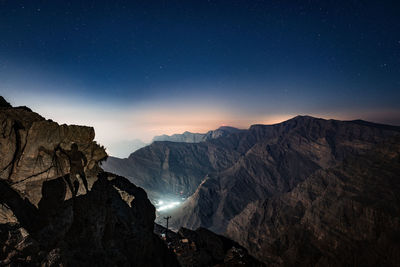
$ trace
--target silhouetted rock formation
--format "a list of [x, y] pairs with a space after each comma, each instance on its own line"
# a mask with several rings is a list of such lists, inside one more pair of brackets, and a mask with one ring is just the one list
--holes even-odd
[[[177, 262], [174, 256], [153, 232], [154, 214], [155, 210], [147, 198], [145, 192], [132, 184], [124, 178], [102, 172], [94, 183], [92, 189], [88, 194], [64, 201], [65, 193], [65, 184], [62, 179], [55, 179], [43, 183], [43, 197], [39, 203], [39, 209], [35, 209], [29, 202], [24, 202], [20, 196], [14, 192], [14, 196], [2, 195], [1, 203], [9, 207], [11, 212], [15, 215], [17, 221], [0, 224], [0, 243], [2, 247], [0, 254], [0, 262], [5, 265], [10, 264], [24, 264], [52, 266], [116, 266], [177, 266]], [[120, 191], [133, 197], [129, 204], [121, 198]], [[8, 186], [2, 183], [1, 191], [13, 191]], [[27, 211], [32, 212], [28, 221], [24, 215]], [[19, 201], [19, 205], [11, 204]]]
[[[103, 172], [97, 164], [106, 157], [105, 149], [94, 142], [94, 131], [91, 127], [59, 125], [42, 117], [26, 108], [1, 107], [0, 112], [0, 230], [0, 266], [7, 266], [179, 266], [175, 256], [153, 232], [155, 213], [155, 209], [148, 199], [144, 190], [134, 185], [122, 177]], [[54, 150], [58, 146], [68, 149], [72, 143], [76, 143], [89, 161], [86, 172], [91, 190], [86, 195], [81, 182], [80, 193], [76, 198], [71, 198], [71, 193], [67, 185], [69, 162]], [[39, 152], [41, 146], [53, 153], [48, 154]]]
[[[183, 226], [193, 229], [204, 227], [230, 237], [266, 262], [293, 265], [342, 265], [360, 263], [368, 265], [380, 264], [395, 265], [397, 258], [393, 255], [399, 255], [397, 233], [400, 213], [385, 210], [396, 210], [400, 207], [398, 198], [388, 198], [381, 195], [394, 196], [399, 195], [398, 162], [400, 127], [376, 124], [363, 121], [342, 121], [318, 119], [307, 116], [299, 116], [285, 122], [273, 125], [252, 125], [249, 130], [195, 144], [157, 142], [132, 154], [128, 160], [121, 162], [119, 171], [154, 194], [176, 193], [172, 185], [189, 185], [187, 192], [192, 192], [197, 183], [194, 193], [180, 209], [171, 214], [174, 219], [172, 226], [176, 228]], [[384, 262], [379, 245], [390, 249], [390, 255]], [[376, 150], [386, 143], [391, 143], [392, 150], [385, 149], [378, 155]], [[372, 180], [383, 181], [379, 186], [369, 186]], [[373, 234], [362, 233], [366, 229], [374, 229]], [[381, 205], [372, 205], [378, 198], [382, 200]], [[384, 218], [390, 222], [384, 226], [380, 223]], [[375, 164], [370, 163], [376, 153], [377, 157]], [[340, 173], [341, 168], [347, 168], [345, 172]], [[343, 258], [337, 258], [344, 251]], [[395, 236], [389, 239], [389, 233]]]

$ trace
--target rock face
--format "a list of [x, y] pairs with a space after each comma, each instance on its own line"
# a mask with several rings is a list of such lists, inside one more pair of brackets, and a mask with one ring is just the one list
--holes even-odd
[[156, 234], [163, 235], [163, 238], [168, 245], [173, 249], [181, 266], [189, 267], [190, 266], [222, 266], [265, 266], [264, 264], [258, 261], [248, 254], [247, 250], [235, 242], [225, 237], [216, 234], [204, 228], [199, 228], [194, 231], [185, 228], [181, 228], [177, 233], [168, 230], [168, 236], [165, 238], [166, 228], [156, 224], [154, 229]]
[[242, 130], [232, 127], [227, 126], [223, 126], [215, 130], [208, 131], [208, 132], [204, 134], [200, 133], [192, 133], [187, 131], [182, 134], [175, 134], [170, 136], [166, 135], [156, 136], [153, 138], [153, 142], [158, 141], [182, 142], [189, 143], [197, 143], [225, 136], [242, 131]]
[[[94, 142], [94, 130], [90, 127], [59, 125], [42, 117], [26, 108], [14, 108], [2, 105], [0, 112], [0, 172], [0, 266], [179, 266], [175, 256], [153, 232], [155, 211], [144, 190], [132, 184], [125, 178], [101, 171], [98, 163], [106, 157], [105, 149]], [[81, 184], [77, 198], [71, 198], [71, 193], [66, 183], [69, 171], [69, 162], [63, 155], [55, 152], [54, 148], [58, 146], [66, 150], [75, 142], [88, 159], [86, 171], [91, 191], [86, 195]], [[40, 145], [44, 147], [49, 153], [38, 152]]]
[[[299, 116], [285, 122], [274, 125], [253, 125], [249, 130], [233, 133], [227, 136], [196, 144], [190, 144], [190, 153], [180, 153], [187, 144], [164, 142], [156, 143], [132, 154], [129, 161], [124, 162], [126, 175], [133, 181], [139, 178], [137, 174], [129, 176], [131, 165], [147, 174], [146, 178], [163, 187], [149, 189], [156, 192], [171, 190], [167, 185], [176, 183], [177, 173], [185, 173], [194, 166], [203, 171], [180, 176], [180, 184], [191, 184], [191, 191], [197, 185], [193, 195], [184, 203], [182, 208], [171, 214], [173, 218], [172, 227], [177, 228], [183, 226], [192, 229], [203, 227], [228, 236], [248, 249], [254, 255], [271, 264], [304, 265], [352, 265], [358, 262], [368, 265], [380, 264], [394, 265], [396, 259], [394, 255], [399, 255], [397, 235], [399, 213], [394, 212], [400, 207], [398, 199], [389, 197], [399, 195], [398, 159], [400, 127], [376, 124], [363, 121], [346, 121], [326, 120], [303, 116]], [[386, 248], [392, 244], [387, 262], [378, 261], [380, 251], [379, 244]], [[218, 151], [224, 151], [211, 157], [206, 147]], [[384, 202], [377, 206], [369, 204], [380, 199]], [[378, 148], [388, 143], [392, 150]], [[378, 186], [370, 186], [374, 180], [378, 183], [383, 182]], [[384, 219], [389, 221], [386, 226], [381, 223]], [[142, 185], [147, 190], [147, 184], [143, 181]], [[354, 252], [354, 258], [349, 257]]]
[[[46, 120], [42, 117], [26, 108], [2, 108], [0, 111], [0, 149], [2, 157], [0, 159], [0, 178], [7, 181], [13, 188], [28, 198], [31, 203], [37, 205], [41, 197], [41, 186], [44, 180], [51, 180], [63, 176], [69, 172], [69, 164], [67, 158], [55, 153], [54, 149], [58, 146], [68, 151], [72, 143], [76, 143], [81, 151], [84, 153], [88, 160], [86, 171], [87, 178], [90, 186], [97, 178], [97, 174], [100, 169], [97, 163], [106, 158], [107, 154], [103, 148], [93, 141], [95, 135], [93, 127], [88, 127], [72, 125], [60, 125], [50, 120]], [[53, 152], [54, 153], [38, 153], [41, 146]], [[71, 194], [67, 190], [67, 198], [71, 198]], [[85, 192], [81, 185], [79, 193]]]

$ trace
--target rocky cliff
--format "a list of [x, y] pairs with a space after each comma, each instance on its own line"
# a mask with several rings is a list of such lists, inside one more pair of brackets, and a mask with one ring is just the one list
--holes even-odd
[[[130, 171], [128, 166], [135, 166], [135, 170], [142, 170], [147, 180], [162, 187], [147, 185], [145, 181], [139, 183], [153, 192], [174, 193], [172, 185], [178, 183], [182, 185], [190, 184], [190, 192], [195, 191], [181, 208], [173, 213], [172, 227], [184, 226], [193, 229], [205, 227], [231, 237], [261, 259], [272, 264], [304, 265], [313, 264], [342, 265], [355, 264], [347, 255], [340, 261], [333, 260], [345, 249], [356, 255], [356, 262], [364, 254], [368, 256], [362, 262], [372, 266], [382, 254], [370, 253], [374, 248], [379, 252], [378, 244], [390, 245], [397, 252], [398, 239], [393, 238], [388, 241], [378, 241], [388, 235], [362, 235], [362, 229], [377, 229], [373, 231], [397, 234], [396, 229], [399, 216], [394, 212], [383, 215], [385, 207], [397, 210], [399, 204], [394, 197], [371, 210], [367, 201], [353, 202], [340, 197], [331, 197], [331, 195], [347, 195], [355, 199], [379, 199], [383, 192], [390, 196], [397, 196], [400, 192], [396, 185], [398, 178], [396, 155], [389, 165], [382, 163], [391, 159], [394, 151], [385, 150], [377, 159], [375, 165], [368, 164], [378, 147], [392, 141], [392, 147], [399, 143], [400, 127], [376, 124], [363, 121], [348, 121], [326, 120], [303, 116], [299, 116], [282, 123], [273, 125], [253, 125], [248, 131], [242, 131], [223, 137], [196, 144], [159, 142], [136, 152], [120, 167], [131, 180], [136, 181], [140, 175]], [[373, 179], [384, 182], [385, 188], [368, 185]], [[346, 212], [351, 209], [352, 202], [360, 211], [352, 217]], [[365, 175], [353, 173], [349, 170], [358, 170], [360, 165], [364, 166]], [[353, 222], [364, 212], [367, 217], [357, 224]], [[386, 217], [390, 222], [385, 228], [378, 222]], [[369, 250], [356, 250], [358, 243], [367, 246]], [[385, 264], [394, 264], [396, 258], [392, 257]], [[348, 171], [337, 174], [345, 165]], [[320, 177], [320, 184], [315, 184], [315, 177]], [[348, 219], [352, 226], [342, 225]], [[277, 211], [267, 205], [279, 206]], [[223, 153], [209, 153], [210, 149]], [[188, 172], [193, 168], [202, 172]], [[324, 191], [328, 181], [331, 187]], [[271, 204], [273, 200], [280, 204]], [[318, 239], [318, 245], [312, 241]], [[363, 254], [359, 251], [369, 251]]]
[[[132, 184], [125, 178], [103, 172], [97, 164], [106, 157], [105, 149], [94, 142], [94, 128], [71, 125], [60, 125], [44, 118], [25, 107], [13, 108], [1, 97], [0, 116], [0, 228], [0, 265], [13, 266], [31, 265], [38, 266], [179, 266], [178, 262], [173, 254], [153, 232], [155, 210], [148, 199], [144, 190]], [[86, 194], [81, 183], [80, 190], [77, 197], [73, 198], [67, 184], [69, 169], [69, 160], [58, 152], [56, 148], [69, 149], [72, 143], [76, 143], [88, 160], [85, 172], [88, 179], [90, 192]]]

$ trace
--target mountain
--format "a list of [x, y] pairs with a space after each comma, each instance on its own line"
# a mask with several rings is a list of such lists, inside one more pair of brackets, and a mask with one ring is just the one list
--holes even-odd
[[170, 136], [166, 135], [156, 136], [153, 138], [153, 142], [158, 141], [182, 142], [189, 143], [196, 143], [203, 142], [208, 140], [226, 136], [233, 133], [240, 132], [241, 130], [233, 127], [225, 126], [221, 126], [221, 127], [215, 130], [208, 131], [208, 132], [203, 134], [201, 133], [192, 133], [187, 131], [182, 134], [174, 134]]
[[[155, 215], [155, 209], [148, 199], [144, 190], [132, 184], [125, 178], [104, 172], [98, 165], [107, 155], [103, 147], [94, 142], [94, 129], [90, 127], [71, 125], [60, 125], [44, 118], [25, 107], [15, 108], [1, 103], [0, 118], [0, 266], [179, 266], [176, 257], [153, 231]], [[69, 164], [67, 159], [57, 152], [57, 148], [68, 150], [73, 142], [88, 159], [86, 170], [90, 191], [87, 195], [81, 185], [77, 197], [73, 198], [67, 184], [69, 177]]]
[[[233, 133], [219, 138], [191, 144], [167, 142], [157, 142], [134, 153], [126, 160], [114, 159], [112, 164], [106, 165], [105, 169], [120, 172], [149, 192], [150, 198], [183, 191], [188, 198], [181, 207], [170, 212], [172, 227], [177, 229], [181, 226], [192, 229], [204, 227], [232, 238], [264, 262], [280, 265], [353, 265], [355, 261], [371, 265], [375, 263], [394, 264], [398, 254], [397, 223], [400, 217], [395, 211], [400, 207], [398, 198], [384, 198], [380, 195], [395, 196], [399, 194], [397, 165], [400, 127], [372, 123], [359, 120], [351, 121], [326, 120], [306, 116], [299, 116], [284, 122], [273, 125], [253, 125], [249, 129]], [[383, 262], [378, 244], [392, 248], [387, 262]], [[381, 186], [370, 186], [372, 179], [383, 182]], [[381, 205], [372, 205], [370, 201], [382, 199]], [[383, 218], [390, 220], [388, 226], [380, 223]], [[375, 234], [365, 233], [365, 229], [372, 229]], [[339, 254], [346, 250], [344, 257], [340, 259]], [[356, 225], [357, 218], [365, 218]], [[355, 209], [354, 213], [349, 213], [350, 209]], [[378, 164], [387, 161], [391, 164]], [[386, 208], [394, 209], [387, 213]], [[389, 233], [395, 236], [388, 238]], [[340, 172], [345, 167], [347, 171]]]

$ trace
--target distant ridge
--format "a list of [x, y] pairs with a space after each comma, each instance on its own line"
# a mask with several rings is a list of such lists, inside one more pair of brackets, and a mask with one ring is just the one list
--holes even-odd
[[194, 133], [186, 131], [185, 132], [181, 134], [165, 135], [155, 136], [152, 141], [154, 142], [157, 141], [184, 142], [187, 143], [196, 143], [203, 142], [208, 140], [217, 138], [241, 131], [243, 130], [228, 126], [222, 126], [218, 128], [219, 129], [209, 131], [206, 133]]

